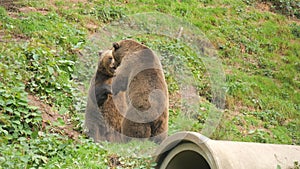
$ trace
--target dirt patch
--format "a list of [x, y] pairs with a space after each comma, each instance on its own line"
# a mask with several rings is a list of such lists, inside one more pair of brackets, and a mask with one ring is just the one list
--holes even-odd
[[96, 32], [96, 31], [99, 27], [99, 25], [95, 22], [91, 20], [89, 20], [86, 24], [85, 26], [89, 31], [93, 33]]
[[169, 109], [176, 109], [181, 108], [181, 96], [180, 92], [175, 92], [170, 94], [169, 95]]
[[234, 116], [238, 114], [241, 112], [245, 111], [243, 110], [256, 111], [258, 109], [260, 109], [260, 107], [245, 106], [241, 101], [237, 99], [232, 96], [227, 96], [226, 99], [225, 107], [230, 110], [237, 113], [237, 114], [231, 114]]
[[[61, 115], [55, 111], [52, 107], [47, 104], [44, 103], [35, 96], [34, 96], [30, 94], [28, 96], [29, 105], [31, 105], [37, 107], [42, 113], [42, 127], [44, 130], [47, 126], [51, 126], [52, 127], [50, 131], [61, 134], [66, 135], [71, 138], [73, 139], [77, 139], [80, 134], [80, 133], [74, 130], [72, 125], [69, 120], [71, 118], [66, 115]], [[61, 126], [57, 125], [55, 125], [60, 119], [63, 120], [65, 125]]]
[[22, 12], [21, 13], [37, 12], [42, 14], [43, 15], [49, 14], [48, 13], [48, 9], [44, 8], [37, 8], [39, 9], [32, 7], [22, 7], [19, 3], [18, 5], [18, 1], [6, 0], [2, 1], [0, 0], [0, 6], [2, 6], [9, 12], [7, 12], [9, 16], [13, 18], [19, 18], [18, 13]]
[[[0, 42], [5, 42], [4, 38], [5, 34], [4, 31], [0, 30]], [[0, 21], [0, 27], [2, 25]]]
[[264, 12], [272, 12], [271, 9], [272, 4], [267, 2], [259, 2], [261, 3], [257, 3], [255, 6], [257, 10], [258, 9]]
[[[48, 14], [49, 10], [48, 8], [37, 8], [31, 7], [25, 6], [27, 7], [23, 7], [15, 0], [0, 0], [0, 6], [2, 6], [7, 10], [9, 15], [14, 18], [18, 17], [17, 16], [17, 13], [21, 12], [22, 13], [37, 12], [43, 15], [44, 15]], [[63, 3], [63, 8], [69, 9], [70, 8], [76, 6], [77, 3], [88, 3], [88, 1], [86, 0], [66, 0], [64, 4]], [[47, 6], [50, 8], [54, 8], [56, 11], [57, 9], [56, 1], [55, 0], [51, 0], [47, 2]]]
[[81, 3], [79, 2], [83, 3], [88, 1], [86, 0], [65, 0], [68, 2], [77, 3]]
[[31, 12], [35, 12], [38, 10], [36, 8], [32, 7], [22, 7], [18, 9], [20, 10], [18, 11], [25, 13]]
[[122, 165], [119, 158], [121, 158], [119, 156], [115, 155], [111, 155], [107, 158], [109, 158], [108, 161], [108, 165], [110, 168], [114, 168], [122, 166]]
[[[8, 32], [7, 34], [4, 30], [0, 30], [0, 42], [9, 43], [9, 42], [13, 42], [15, 43], [28, 41], [30, 38], [24, 35], [20, 34], [11, 34], [11, 36], [7, 36]], [[0, 21], [0, 25], [1, 27], [1, 23]]]
[[64, 9], [66, 9], [75, 8], [79, 2], [80, 3], [84, 4], [88, 3], [88, 0], [65, 0], [63, 4], [58, 5], [56, 2], [56, 0], [51, 0], [47, 1], [48, 6], [50, 6], [54, 8], [56, 11], [59, 7], [59, 6], [63, 8]]
[[48, 13], [48, 9], [44, 8], [37, 8], [39, 9], [32, 7], [22, 7], [18, 9], [19, 12], [26, 13], [33, 12], [37, 12], [43, 15], [49, 14]]
[[18, 11], [18, 7], [19, 7], [16, 0], [0, 0], [0, 6], [4, 7], [7, 11], [13, 12], [17, 12]]

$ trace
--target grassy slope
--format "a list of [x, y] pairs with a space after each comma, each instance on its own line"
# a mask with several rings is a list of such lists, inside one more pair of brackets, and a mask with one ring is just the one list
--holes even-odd
[[[93, 61], [80, 56], [80, 51], [88, 45], [87, 38], [100, 27], [122, 16], [136, 13], [157, 11], [173, 15], [182, 18], [200, 28], [218, 50], [221, 59], [226, 73], [227, 88], [226, 107], [223, 119], [217, 130], [213, 133], [212, 138], [219, 139], [273, 143], [296, 144], [300, 145], [300, 65], [300, 26], [299, 21], [269, 11], [260, 4], [254, 3], [248, 4], [235, 0], [217, 1], [184, 1], [180, 2], [166, 1], [132, 1], [128, 3], [99, 1], [87, 2], [83, 0], [76, 3], [72, 1], [68, 2], [58, 1], [21, 1], [16, 8], [25, 7], [21, 13], [10, 13], [0, 7], [1, 46], [0, 51], [0, 94], [0, 143], [0, 168], [30, 168], [30, 166], [61, 167], [83, 167], [93, 168], [118, 165], [123, 167], [146, 166], [150, 168], [150, 164], [145, 159], [117, 158], [118, 163], [114, 163], [115, 157], [80, 135], [78, 140], [69, 139], [64, 133], [53, 132], [53, 128], [71, 123], [76, 131], [82, 132], [82, 114], [77, 114], [84, 110], [85, 93], [81, 90], [82, 86], [87, 86], [90, 76], [93, 72], [83, 66], [94, 66]], [[37, 96], [45, 103], [51, 106], [53, 110], [69, 118], [68, 123], [60, 118], [57, 123], [45, 126], [42, 120], [41, 110], [30, 105], [27, 98], [28, 94]], [[173, 50], [174, 54], [185, 56], [188, 52], [188, 48], [179, 44], [175, 41], [153, 36], [143, 36], [138, 38], [153, 48], [161, 47], [167, 50]], [[200, 94], [203, 101], [200, 106], [211, 106], [209, 102], [210, 93], [205, 80], [205, 70], [193, 71], [198, 83], [207, 91]], [[174, 122], [180, 110], [175, 107], [170, 110], [171, 119], [170, 128], [175, 131]], [[191, 130], [200, 131], [204, 122], [200, 119], [194, 123]], [[170, 93], [176, 93], [176, 87], [173, 83], [172, 78], [167, 75]], [[202, 65], [201, 61], [197, 62], [193, 59], [191, 68], [196, 69]], [[205, 109], [200, 109], [199, 118], [206, 115]]]

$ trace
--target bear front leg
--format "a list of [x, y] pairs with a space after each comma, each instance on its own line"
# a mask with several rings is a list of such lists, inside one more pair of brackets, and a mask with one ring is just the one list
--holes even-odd
[[97, 102], [98, 107], [102, 106], [107, 99], [109, 94], [112, 94], [111, 87], [110, 85], [103, 85], [103, 86], [97, 89], [95, 89], [96, 100]]
[[151, 123], [151, 136], [150, 140], [155, 142], [155, 143], [159, 144], [167, 137], [168, 125], [168, 121], [164, 116], [160, 116], [158, 119], [152, 122]]
[[126, 91], [127, 90], [128, 78], [129, 77], [124, 77], [120, 74], [121, 75], [118, 75], [113, 78], [112, 87], [112, 92], [114, 96], [118, 95], [118, 93], [122, 91]]
[[89, 124], [88, 128], [87, 135], [89, 138], [93, 138], [94, 141], [97, 142], [106, 140], [106, 136], [105, 138], [106, 132], [106, 127], [98, 124], [92, 123], [94, 124]]
[[100, 141], [105, 140], [105, 134], [107, 130], [107, 129], [104, 123], [102, 115], [97, 111], [96, 110], [94, 111], [90, 111], [86, 112], [85, 116], [85, 120], [84, 124], [86, 131], [86, 133], [89, 138], [94, 138], [92, 139], [96, 142]]

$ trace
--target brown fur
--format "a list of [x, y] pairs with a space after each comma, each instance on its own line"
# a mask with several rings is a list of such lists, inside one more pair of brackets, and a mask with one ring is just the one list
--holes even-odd
[[[111, 50], [103, 52], [100, 56], [96, 73], [91, 81], [89, 92], [85, 117], [85, 126], [87, 129], [87, 135], [92, 138], [96, 141], [101, 141], [105, 140], [110, 141], [120, 141], [120, 137], [122, 118], [123, 118], [114, 104], [113, 98], [111, 94], [111, 87], [112, 79], [114, 76], [116, 68], [114, 64], [114, 60], [112, 56]], [[122, 97], [118, 97], [121, 99], [117, 100], [123, 105], [122, 101]]]
[[117, 95], [120, 91], [125, 91], [126, 95], [127, 110], [122, 125], [122, 133], [126, 142], [132, 138], [148, 138], [158, 143], [162, 141], [167, 136], [168, 126], [168, 92], [161, 64], [157, 56], [147, 47], [133, 40], [123, 40], [113, 44], [113, 50], [112, 54], [115, 60], [115, 65], [119, 66], [116, 72], [116, 76], [113, 81], [112, 87], [113, 95]]

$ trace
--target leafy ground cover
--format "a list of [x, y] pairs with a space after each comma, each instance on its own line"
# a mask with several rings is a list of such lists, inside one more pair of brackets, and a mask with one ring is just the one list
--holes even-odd
[[[232, 0], [168, 1], [112, 1], [62, 0], [21, 1], [1, 1], [0, 14], [0, 127], [0, 168], [150, 168], [155, 166], [148, 157], [140, 158], [124, 157], [106, 150], [102, 144], [97, 144], [86, 138], [83, 132], [83, 113], [85, 108], [86, 92], [98, 58], [86, 56], [84, 52], [90, 45], [89, 38], [104, 26], [114, 21], [132, 14], [155, 11], [175, 16], [193, 24], [203, 32], [217, 50], [226, 75], [226, 97], [225, 108], [222, 119], [217, 128], [210, 137], [216, 139], [300, 145], [300, 30], [299, 11], [300, 1], [280, 0], [268, 1], [259, 0], [243, 1]], [[199, 98], [192, 120], [182, 118], [185, 109], [178, 106], [180, 101], [179, 91], [180, 87], [171, 71], [165, 71], [170, 95], [170, 134], [183, 129], [201, 132], [210, 111], [216, 107], [211, 103], [212, 95], [207, 70], [203, 65], [203, 61], [186, 45], [178, 40], [154, 35], [139, 35], [134, 37], [153, 49], [169, 51], [160, 57], [175, 56], [188, 66], [195, 80]], [[176, 59], [173, 63], [164, 62], [165, 70], [174, 70], [170, 65], [176, 66]]]

